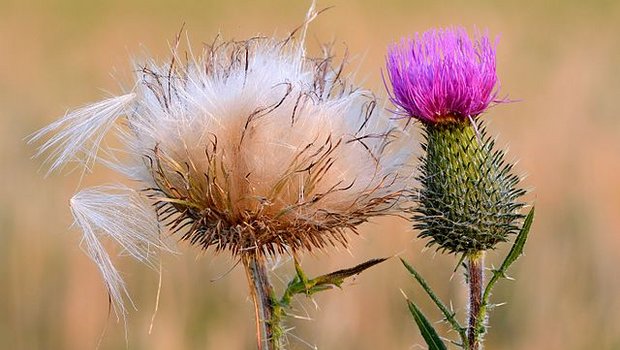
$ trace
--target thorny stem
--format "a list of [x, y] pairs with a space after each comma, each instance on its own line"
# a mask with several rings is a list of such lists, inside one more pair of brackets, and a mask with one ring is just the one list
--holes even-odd
[[251, 296], [253, 300], [255, 309], [256, 324], [257, 342], [259, 350], [277, 350], [282, 349], [281, 344], [280, 333], [277, 328], [280, 325], [274, 325], [272, 321], [274, 312], [274, 293], [273, 288], [270, 282], [267, 269], [265, 265], [265, 257], [259, 253], [255, 252], [249, 252], [242, 255], [242, 260], [246, 273]]
[[484, 251], [472, 253], [468, 256], [467, 269], [467, 279], [469, 290], [469, 306], [467, 338], [468, 338], [468, 350], [482, 350], [481, 339], [484, 332], [484, 319], [486, 315], [482, 311], [482, 305], [484, 270]]

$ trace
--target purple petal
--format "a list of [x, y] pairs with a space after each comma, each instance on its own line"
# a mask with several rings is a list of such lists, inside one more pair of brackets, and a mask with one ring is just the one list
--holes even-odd
[[470, 116], [474, 117], [482, 113], [493, 103], [498, 102], [496, 84], [497, 84], [495, 43], [491, 42], [487, 33], [478, 33], [473, 41], [462, 27], [427, 30], [421, 34], [416, 33], [414, 38], [403, 39], [389, 48], [386, 62], [388, 75], [392, 88], [391, 100], [404, 114], [429, 123], [436, 123], [446, 118], [464, 120]]

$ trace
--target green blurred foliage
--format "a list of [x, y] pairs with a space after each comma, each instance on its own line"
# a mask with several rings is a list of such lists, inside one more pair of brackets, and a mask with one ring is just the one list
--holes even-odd
[[[40, 161], [29, 159], [35, 149], [24, 144], [24, 137], [63, 114], [66, 109], [94, 101], [131, 84], [131, 57], [143, 58], [147, 52], [162, 59], [183, 23], [195, 48], [220, 32], [227, 38], [245, 38], [259, 33], [284, 35], [302, 22], [309, 1], [162, 1], [0, 0], [0, 347], [4, 349], [92, 349], [100, 342], [99, 349], [148, 349], [248, 349], [253, 347], [253, 314], [243, 272], [225, 253], [218, 256], [181, 244], [180, 254], [164, 258], [160, 304], [149, 335], [157, 292], [159, 274], [124, 257], [116, 259], [127, 280], [137, 309], [129, 315], [126, 336], [122, 322], [116, 323], [97, 270], [79, 248], [79, 232], [71, 229], [68, 201], [80, 182], [80, 171], [44, 179], [38, 170]], [[386, 46], [393, 41], [429, 27], [455, 24], [483, 28], [501, 36], [498, 51], [498, 66], [504, 94], [518, 102], [496, 106], [486, 116], [492, 133], [499, 133], [499, 145], [511, 144], [509, 156], [521, 159], [517, 169], [530, 175], [524, 182], [535, 189], [528, 199], [536, 202], [537, 215], [524, 256], [511, 270], [516, 282], [501, 281], [492, 298], [496, 302], [509, 302], [491, 313], [491, 330], [486, 343], [488, 349], [620, 349], [620, 275], [615, 268], [620, 264], [620, 187], [616, 176], [620, 171], [620, 109], [617, 102], [620, 85], [620, 3], [616, 1], [408, 1], [402, 0], [366, 1], [323, 0], [319, 7], [335, 6], [312, 24], [308, 44], [316, 52], [318, 42], [333, 41], [341, 53], [346, 46], [352, 54], [351, 70], [369, 88], [384, 96], [381, 75]], [[313, 318], [292, 321], [291, 349], [306, 349], [305, 341], [324, 349], [408, 349], [423, 343], [399, 290], [403, 288], [433, 322], [441, 317], [395, 258], [368, 271], [341, 290], [318, 294], [313, 302], [301, 298], [296, 305], [299, 315]], [[420, 270], [444, 300], [452, 300], [462, 316], [465, 291], [459, 274], [450, 280], [456, 259], [425, 250], [406, 221], [386, 218], [364, 226], [361, 237], [352, 237], [350, 253], [341, 249], [304, 257], [304, 269], [314, 276], [372, 258], [400, 254]], [[116, 175], [98, 167], [96, 174], [82, 179], [81, 187], [117, 180]], [[281, 278], [293, 276], [290, 264], [276, 271]], [[497, 262], [509, 245], [503, 245], [488, 260]]]

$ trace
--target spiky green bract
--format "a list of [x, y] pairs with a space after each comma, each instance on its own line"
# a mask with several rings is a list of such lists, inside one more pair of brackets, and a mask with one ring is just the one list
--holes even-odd
[[494, 248], [498, 243], [506, 241], [509, 235], [518, 232], [520, 222], [523, 217], [518, 210], [524, 205], [519, 199], [526, 191], [518, 187], [520, 178], [512, 172], [513, 164], [505, 161], [505, 151], [496, 149], [494, 140], [487, 136], [483, 123], [479, 121], [469, 122], [449, 121], [435, 124], [425, 123], [424, 128], [425, 143], [421, 145], [426, 153], [421, 157], [419, 179], [421, 186], [419, 193], [414, 199], [419, 203], [414, 210], [414, 228], [421, 230], [419, 237], [430, 238], [428, 246], [436, 245], [438, 250], [446, 251], [457, 254], [471, 254], [475, 252]]

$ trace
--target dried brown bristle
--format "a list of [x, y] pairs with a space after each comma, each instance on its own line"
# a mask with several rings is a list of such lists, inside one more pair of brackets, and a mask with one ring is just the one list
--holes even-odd
[[[235, 254], [250, 250], [257, 250], [266, 254], [272, 254], [303, 250], [308, 251], [336, 245], [347, 246], [347, 231], [357, 233], [356, 227], [370, 218], [382, 214], [397, 202], [402, 193], [398, 191], [378, 197], [373, 194], [381, 188], [390, 186], [396, 178], [387, 178], [359, 194], [358, 200], [343, 210], [332, 210], [321, 206], [321, 200], [327, 196], [337, 196], [339, 192], [349, 190], [354, 184], [339, 183], [324, 192], [311, 194], [334, 161], [330, 156], [341, 144], [328, 139], [318, 148], [311, 144], [307, 145], [286, 169], [271, 189], [268, 196], [254, 196], [249, 190], [236, 201], [231, 200], [231, 174], [224, 166], [217, 149], [216, 138], [205, 151], [205, 158], [209, 165], [207, 173], [201, 172], [190, 161], [180, 164], [155, 148], [152, 157], [147, 159], [157, 186], [147, 189], [148, 195], [154, 202], [159, 219], [173, 231], [182, 233], [182, 239], [204, 248], [214, 247], [216, 251], [228, 250]], [[307, 198], [286, 206], [279, 200], [284, 192], [291, 192], [299, 181], [304, 181], [305, 193], [299, 193], [298, 198]]]

